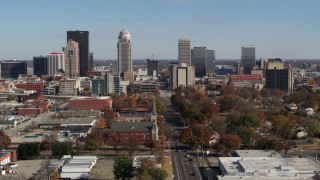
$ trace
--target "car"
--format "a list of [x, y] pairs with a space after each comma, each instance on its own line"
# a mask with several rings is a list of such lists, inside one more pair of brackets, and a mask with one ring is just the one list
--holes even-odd
[[194, 172], [189, 174], [192, 176], [196, 176], [196, 173]]

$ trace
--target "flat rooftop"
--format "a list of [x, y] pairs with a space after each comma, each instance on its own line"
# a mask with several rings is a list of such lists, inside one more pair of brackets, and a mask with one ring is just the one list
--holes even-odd
[[281, 158], [282, 156], [280, 154], [273, 150], [235, 150], [236, 154], [240, 157], [276, 157]]
[[95, 120], [97, 118], [93, 117], [70, 117], [72, 118], [62, 119], [54, 119], [50, 118], [40, 123], [39, 122], [39, 126], [44, 125], [72, 125], [70, 124], [77, 125], [92, 124]]
[[98, 100], [111, 99], [110, 96], [101, 96], [93, 97], [81, 96], [83, 97], [79, 96], [81, 97], [74, 97], [69, 100]]

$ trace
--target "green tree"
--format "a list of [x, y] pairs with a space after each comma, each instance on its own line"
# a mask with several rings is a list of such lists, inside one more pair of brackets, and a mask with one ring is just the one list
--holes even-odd
[[99, 149], [98, 148], [98, 142], [97, 144], [96, 140], [89, 138], [87, 138], [85, 144], [85, 149], [91, 151]]
[[71, 144], [65, 142], [63, 143], [54, 143], [52, 147], [52, 156], [59, 157], [59, 158], [65, 155], [71, 155], [73, 154], [72, 149], [72, 148]]
[[139, 170], [139, 177], [137, 177], [141, 180], [150, 180], [148, 179], [157, 180], [165, 180], [168, 175], [168, 174], [164, 169], [158, 168], [154, 165], [156, 164], [147, 158], [142, 160], [141, 168]]
[[6, 149], [10, 146], [11, 142], [11, 141], [10, 137], [5, 133], [6, 132], [0, 131], [0, 148], [2, 149]]
[[33, 158], [38, 158], [36, 157], [40, 156], [40, 145], [37, 143], [28, 143], [24, 144], [20, 144], [17, 149], [18, 157], [21, 161], [22, 160]]
[[115, 178], [115, 179], [119, 180], [122, 179], [124, 180], [128, 178], [133, 178], [134, 175], [133, 174], [134, 170], [132, 162], [132, 158], [129, 157], [129, 156], [122, 154], [123, 155], [118, 155], [114, 162], [113, 166], [114, 170], [113, 171]]
[[309, 119], [311, 120], [307, 120], [306, 125], [306, 129], [308, 133], [309, 136], [313, 136], [320, 137], [320, 121], [315, 119]]

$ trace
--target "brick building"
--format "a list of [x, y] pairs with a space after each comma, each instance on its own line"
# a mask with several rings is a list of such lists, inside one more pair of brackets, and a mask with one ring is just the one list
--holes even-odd
[[0, 163], [1, 165], [5, 165], [12, 162], [16, 162], [17, 158], [16, 154], [16, 150], [0, 150]]
[[37, 115], [41, 114], [43, 110], [41, 109], [43, 108], [18, 108], [18, 115]]
[[111, 109], [112, 107], [112, 101], [111, 97], [106, 97], [106, 96], [104, 97], [75, 97], [70, 99], [69, 102], [69, 108], [72, 109], [89, 109], [98, 110]]
[[15, 84], [16, 88], [18, 88], [26, 90], [34, 90], [38, 92], [39, 92], [44, 89], [44, 83], [42, 82], [28, 82], [24, 83], [21, 83]]

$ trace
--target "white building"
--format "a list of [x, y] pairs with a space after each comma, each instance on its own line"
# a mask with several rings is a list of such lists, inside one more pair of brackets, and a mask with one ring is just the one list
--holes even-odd
[[118, 37], [117, 49], [118, 51], [118, 64], [117, 69], [118, 67], [118, 73], [120, 74], [127, 71], [132, 71], [132, 66], [131, 47], [131, 36], [128, 30], [124, 29], [120, 32], [120, 33]]
[[65, 58], [63, 54], [59, 52], [53, 52], [48, 55], [47, 56], [47, 65], [48, 75], [51, 76], [55, 76], [53, 75], [58, 74], [65, 70]]
[[59, 87], [61, 96], [62, 95], [69, 95], [76, 96], [78, 94], [80, 87], [80, 81], [77, 77], [76, 79], [64, 79], [59, 81]]

